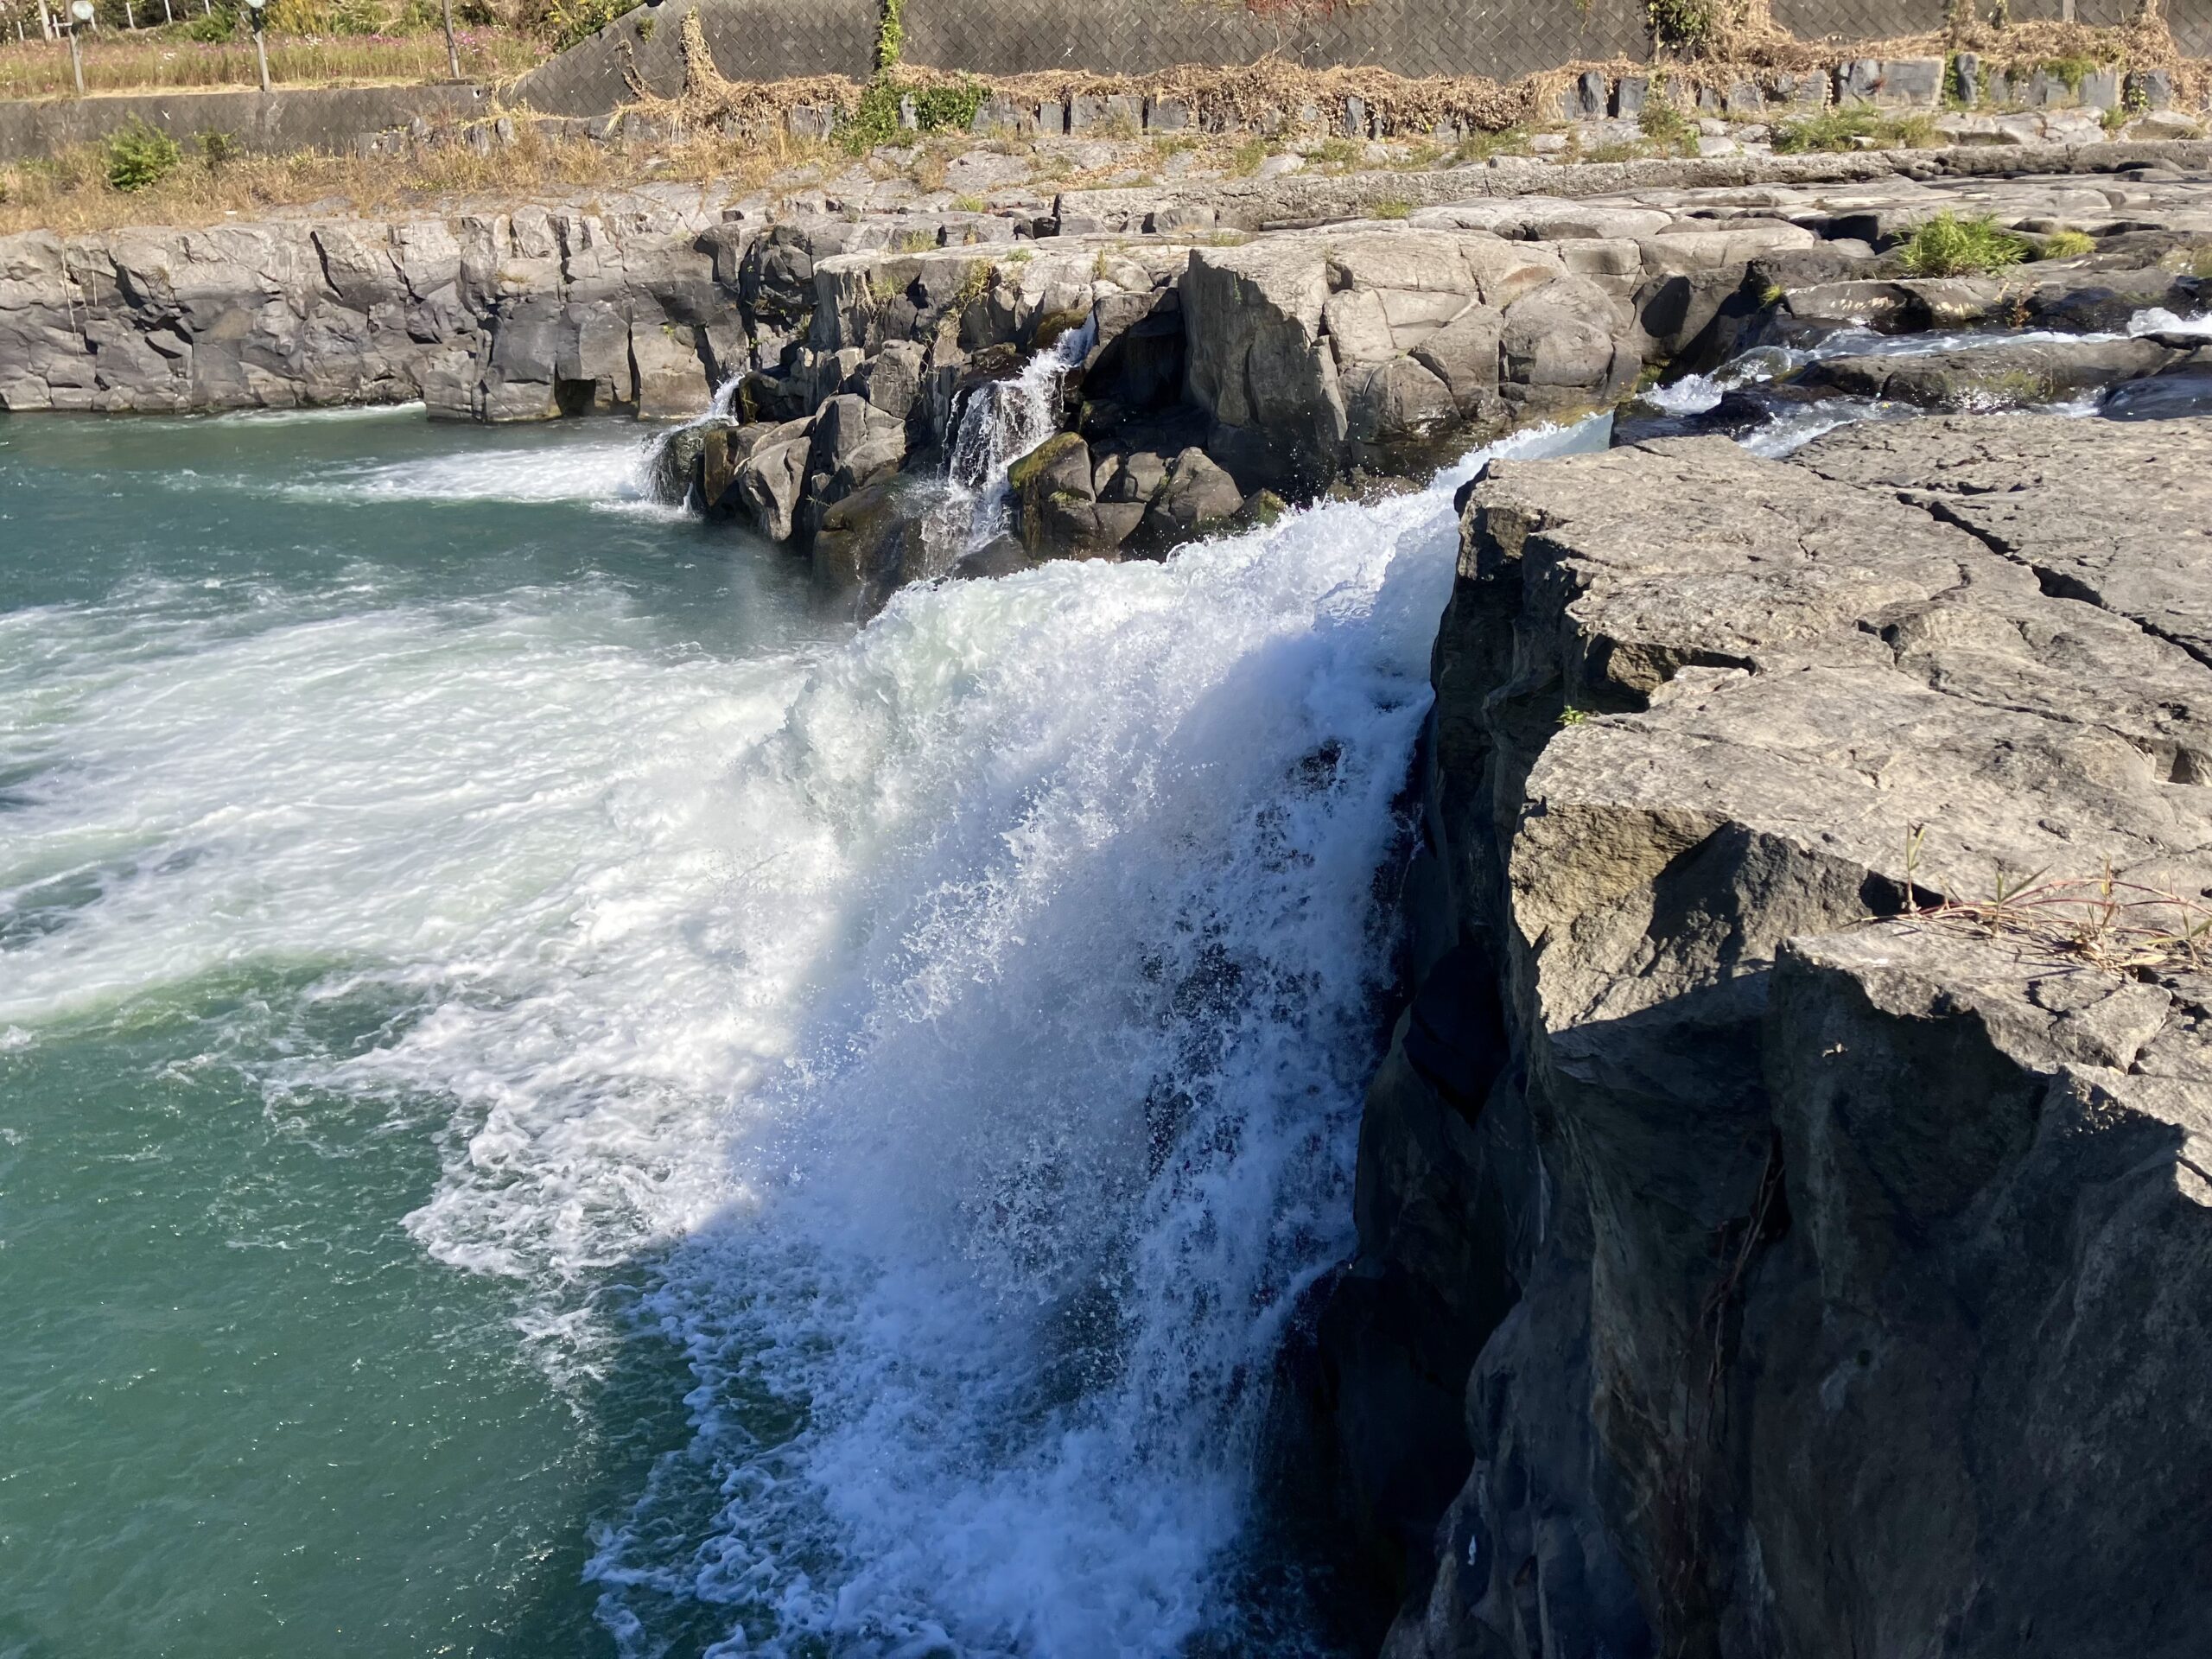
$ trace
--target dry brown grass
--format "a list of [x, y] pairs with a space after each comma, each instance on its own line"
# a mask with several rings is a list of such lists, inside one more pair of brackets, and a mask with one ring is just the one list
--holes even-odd
[[[1898, 917], [1875, 919], [1954, 926], [2018, 947], [2040, 959], [2132, 976], [2182, 970], [2202, 971], [2212, 963], [2212, 903], [2176, 890], [2117, 878], [2109, 863], [2096, 877], [2052, 876], [2046, 869], [2016, 876], [1999, 868], [1986, 894], [1966, 897], [1946, 894], [1934, 904], [1915, 901]], [[1914, 891], [1919, 858], [1928, 830], [1916, 824], [1907, 832], [1906, 887]]]
[[662, 165], [641, 168], [639, 153], [546, 133], [524, 122], [513, 145], [484, 151], [457, 143], [426, 145], [410, 156], [338, 156], [306, 153], [279, 156], [241, 155], [213, 165], [191, 147], [176, 171], [149, 188], [126, 194], [110, 188], [97, 147], [79, 147], [48, 161], [0, 168], [0, 235], [39, 228], [76, 236], [136, 225], [197, 226], [270, 216], [280, 210], [312, 206], [323, 212], [377, 217], [437, 208], [457, 199], [484, 198], [507, 206], [595, 188], [616, 190], [645, 179], [690, 182], [732, 195], [757, 191], [779, 172], [826, 159], [822, 147], [792, 141], [764, 143], [705, 135], [683, 138], [652, 152]]
[[[125, 36], [117, 32], [81, 42], [86, 88], [93, 93], [173, 89], [251, 88], [257, 85], [257, 57], [250, 38], [214, 43], [192, 41], [178, 30], [163, 29]], [[272, 80], [279, 86], [353, 86], [442, 79], [448, 73], [443, 36], [435, 32], [394, 35], [271, 36], [268, 42]], [[0, 46], [0, 99], [33, 99], [74, 95], [67, 45], [10, 39]], [[524, 35], [498, 29], [458, 30], [463, 75], [488, 81], [512, 78], [542, 60], [544, 48]]]

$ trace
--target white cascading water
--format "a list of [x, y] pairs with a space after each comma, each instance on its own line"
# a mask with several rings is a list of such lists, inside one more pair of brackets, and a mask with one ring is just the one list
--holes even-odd
[[1069, 375], [1088, 355], [1097, 337], [1095, 314], [1047, 349], [1035, 353], [1015, 376], [973, 387], [958, 411], [947, 446], [945, 494], [929, 513], [924, 534], [936, 568], [947, 569], [963, 554], [984, 546], [1008, 528], [1007, 476], [1011, 467], [1060, 430], [1063, 391]]
[[1376, 880], [1403, 830], [1395, 807], [1428, 699], [1427, 655], [1455, 563], [1451, 494], [1465, 472], [1375, 505], [1331, 505], [1160, 563], [1052, 564], [1005, 579], [906, 590], [864, 631], [798, 653], [733, 661], [671, 648], [604, 586], [529, 603], [320, 614], [233, 639], [219, 617], [144, 643], [125, 682], [88, 677], [72, 706], [118, 823], [207, 825], [211, 854], [94, 910], [0, 986], [0, 1031], [115, 984], [194, 975], [229, 958], [348, 962], [317, 995], [384, 988], [424, 1011], [392, 1039], [346, 1059], [302, 1058], [269, 1083], [454, 1101], [443, 1177], [408, 1225], [435, 1258], [514, 1281], [519, 1326], [583, 1408], [629, 1340], [591, 1287], [642, 1273], [658, 1332], [689, 1357], [695, 1435], [597, 1541], [601, 1619], [626, 1654], [658, 1653], [671, 1622], [705, 1619], [719, 1654], [1170, 1655], [1210, 1630], [1236, 1650], [1225, 1579], [1247, 1524], [1268, 1370], [1300, 1294], [1348, 1249], [1355, 1127], [1388, 969], [1392, 916]]
[[[730, 660], [669, 642], [609, 584], [357, 611], [332, 594], [240, 632], [222, 607], [188, 599], [16, 615], [83, 761], [56, 837], [199, 848], [197, 856], [137, 869], [0, 981], [0, 1037], [137, 986], [194, 980], [232, 961], [337, 963], [312, 997], [393, 996], [419, 1012], [385, 1041], [346, 1058], [304, 1048], [265, 1078], [277, 1110], [302, 1087], [454, 1103], [442, 1178], [407, 1225], [435, 1259], [512, 1281], [519, 1329], [583, 1409], [633, 1341], [675, 1342], [691, 1366], [693, 1436], [596, 1541], [601, 1619], [626, 1655], [662, 1652], [671, 1624], [704, 1619], [726, 1655], [1170, 1656], [1205, 1633], [1240, 1651], [1227, 1581], [1248, 1522], [1268, 1370], [1300, 1295], [1349, 1248], [1355, 1127], [1388, 971], [1392, 914], [1376, 879], [1404, 831], [1395, 805], [1429, 696], [1427, 659], [1455, 563], [1452, 493], [1473, 461], [1422, 491], [1373, 505], [1332, 504], [1156, 563], [1056, 563], [1005, 579], [906, 589], [865, 630], [798, 652]], [[435, 487], [539, 499], [572, 460], [531, 480], [448, 468]], [[647, 1331], [624, 1328], [601, 1298], [610, 1275], [646, 1281]], [[341, 474], [337, 490], [431, 489], [415, 467]], [[1520, 454], [1604, 442], [1603, 424], [1504, 445]]]

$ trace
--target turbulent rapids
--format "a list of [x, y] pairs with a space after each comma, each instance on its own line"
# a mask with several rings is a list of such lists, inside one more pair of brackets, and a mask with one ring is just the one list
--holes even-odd
[[[442, 1165], [404, 1217], [416, 1250], [499, 1287], [516, 1352], [585, 1419], [656, 1349], [687, 1426], [585, 1522], [594, 1618], [625, 1653], [655, 1653], [680, 1629], [744, 1652], [1166, 1653], [1209, 1635], [1235, 1648], [1253, 1555], [1250, 1500], [1274, 1356], [1302, 1292], [1347, 1249], [1353, 1130], [1391, 957], [1386, 871], [1405, 831], [1395, 804], [1427, 700], [1427, 649], [1452, 570], [1452, 478], [1380, 506], [1332, 505], [1157, 563], [1053, 565], [1006, 580], [911, 589], [867, 629], [802, 621], [795, 596], [752, 588], [734, 639], [695, 601], [657, 598], [652, 550], [695, 530], [639, 505], [608, 518], [590, 498], [635, 496], [627, 447], [359, 458], [363, 423], [289, 423], [313, 453], [264, 482], [242, 458], [273, 429], [238, 421], [195, 429], [207, 453], [164, 480], [68, 451], [47, 462], [76, 490], [153, 489], [177, 557], [141, 548], [0, 618], [0, 774], [11, 781], [0, 894], [11, 924], [0, 1026], [18, 1076], [156, 1007], [204, 1007], [165, 1065], [219, 1071], [278, 1122], [319, 1099], [443, 1122]], [[436, 543], [486, 510], [530, 514], [517, 563], [467, 570], [388, 540], [403, 503]], [[356, 533], [300, 565], [237, 539], [248, 520], [275, 550], [334, 514], [367, 513]], [[607, 565], [610, 534], [648, 563]]]

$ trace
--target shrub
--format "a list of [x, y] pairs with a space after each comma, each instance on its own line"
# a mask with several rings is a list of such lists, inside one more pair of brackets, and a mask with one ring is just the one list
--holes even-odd
[[1637, 117], [1638, 125], [1646, 140], [1664, 150], [1694, 155], [1699, 132], [1685, 114], [1671, 102], [1653, 98], [1643, 105]]
[[227, 131], [211, 130], [199, 135], [197, 144], [200, 158], [211, 174], [219, 172], [225, 164], [235, 158], [242, 148], [238, 138]]
[[1788, 124], [1776, 130], [1773, 143], [1777, 153], [1842, 152], [1864, 148], [1916, 148], [1930, 146], [1937, 137], [1932, 118], [1923, 114], [1890, 116], [1868, 107], [1832, 108]]
[[104, 175], [111, 188], [132, 193], [156, 184], [181, 163], [183, 153], [175, 141], [136, 118], [129, 124], [109, 136], [102, 145]]
[[899, 121], [900, 102], [912, 99], [918, 128], [923, 134], [969, 129], [987, 95], [982, 83], [972, 79], [921, 86], [903, 83], [889, 74], [882, 74], [871, 80], [862, 91], [850, 116], [842, 122], [838, 136], [849, 151], [858, 156], [879, 146], [898, 142], [901, 135]]
[[1647, 0], [1647, 10], [1652, 29], [1661, 44], [1681, 51], [1693, 51], [1705, 43], [1713, 30], [1714, 0]]
[[1910, 274], [1924, 276], [1945, 276], [1987, 273], [2018, 264], [2026, 257], [2027, 246], [2022, 240], [2000, 229], [1990, 219], [1962, 219], [1947, 211], [1922, 225], [1902, 248], [1903, 263]]

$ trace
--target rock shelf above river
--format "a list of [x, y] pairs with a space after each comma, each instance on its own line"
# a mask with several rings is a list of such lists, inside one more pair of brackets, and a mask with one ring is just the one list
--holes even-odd
[[[1361, 1253], [1323, 1321], [1351, 1479], [1377, 1531], [1433, 1541], [1386, 1651], [1397, 1659], [1480, 1653], [1910, 1654], [1951, 1654], [2184, 1655], [2201, 1644], [2207, 1580], [2194, 1561], [2212, 1482], [2212, 1433], [2199, 1380], [2212, 1297], [2212, 976], [2194, 931], [2212, 919], [2206, 606], [2212, 422], [2140, 425], [2019, 414], [1857, 425], [1769, 461], [1720, 438], [1670, 439], [1560, 461], [1497, 464], [1467, 492], [1458, 585], [1439, 640], [1423, 848], [1407, 886], [1419, 989], [1370, 1097], [1362, 1170]], [[1471, 1471], [1456, 1495], [1435, 1477], [1454, 1459]]]

